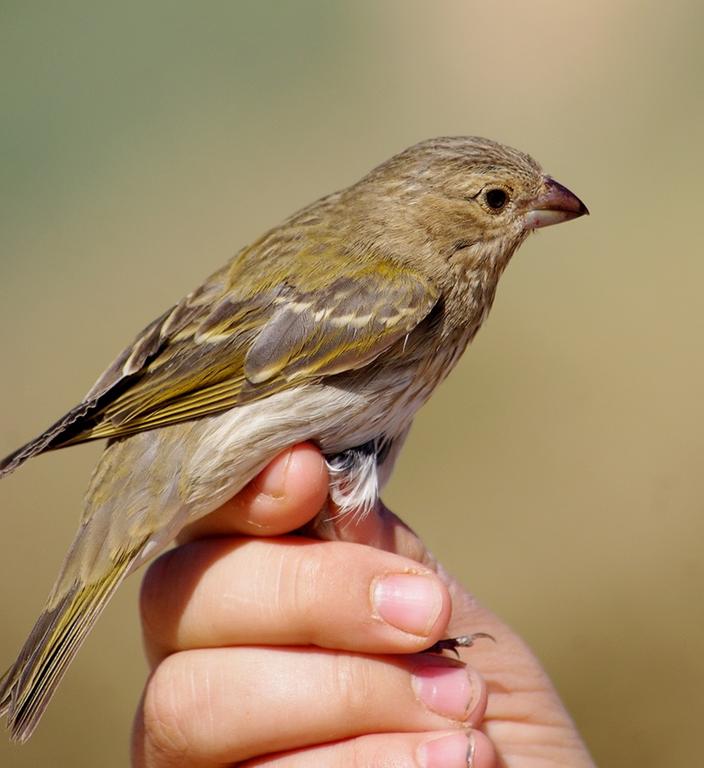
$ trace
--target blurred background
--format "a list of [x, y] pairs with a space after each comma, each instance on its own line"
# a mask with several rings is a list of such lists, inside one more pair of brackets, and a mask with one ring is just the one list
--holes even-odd
[[[418, 530], [445, 565], [529, 640], [548, 669], [600, 766], [692, 765], [701, 759], [700, 729], [704, 703], [704, 475], [702, 313], [704, 270], [701, 218], [704, 5], [694, 0], [501, 3], [403, 0], [379, 2], [217, 2], [25, 3], [5, 0], [0, 5], [0, 348], [0, 453], [5, 454], [40, 431], [83, 396], [102, 369], [138, 330], [246, 243], [303, 204], [354, 181], [397, 150], [432, 135], [479, 133], [527, 150], [589, 205], [592, 217], [530, 237], [503, 278], [492, 316], [455, 372], [420, 413], [385, 500]], [[33, 740], [21, 749], [0, 740], [1, 766], [122, 766], [127, 763], [129, 727], [144, 679], [136, 606], [138, 577], [121, 589], [77, 659]], [[0, 660], [9, 665], [39, 611], [75, 528], [84, 489], [101, 447], [92, 445], [36, 459], [0, 485]]]

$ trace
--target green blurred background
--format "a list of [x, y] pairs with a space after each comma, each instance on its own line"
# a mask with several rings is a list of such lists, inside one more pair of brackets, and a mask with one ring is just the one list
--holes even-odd
[[[533, 0], [525, 3], [449, 2], [12, 2], [0, 2], [0, 393], [0, 452], [4, 454], [42, 429], [81, 397], [107, 363], [134, 333], [260, 232], [316, 197], [352, 182], [391, 153], [430, 135], [475, 133], [496, 138], [528, 151], [589, 204], [593, 216], [529, 239], [504, 277], [492, 317], [452, 377], [420, 415], [385, 499], [416, 528], [448, 567], [527, 638], [547, 667], [601, 766], [694, 765], [701, 761], [700, 724], [704, 709], [704, 536], [702, 292], [704, 273], [701, 218], [704, 6], [699, 2]], [[118, 594], [80, 654], [34, 739], [22, 749], [0, 741], [0, 766], [125, 766], [130, 722], [145, 677], [136, 614], [137, 577]], [[73, 532], [98, 445], [39, 458], [0, 485], [0, 660], [11, 662], [40, 607]]]

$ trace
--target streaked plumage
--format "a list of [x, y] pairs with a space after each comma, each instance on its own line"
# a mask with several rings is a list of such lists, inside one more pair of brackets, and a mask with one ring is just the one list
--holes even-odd
[[47, 431], [0, 463], [0, 478], [37, 453], [103, 437], [109, 442], [90, 483], [80, 527], [43, 613], [14, 665], [0, 683], [0, 712], [7, 712], [12, 738], [28, 739], [70, 660], [114, 590], [127, 574], [165, 547], [186, 523], [211, 511], [239, 490], [284, 447], [306, 439], [317, 442], [329, 460], [332, 497], [343, 513], [373, 506], [417, 410], [455, 363], [490, 311], [499, 275], [532, 228], [586, 213], [583, 203], [543, 173], [529, 156], [482, 138], [444, 138], [421, 143], [387, 161], [351, 187], [312, 204], [247, 247], [188, 296], [148, 326], [101, 377], [82, 402]]

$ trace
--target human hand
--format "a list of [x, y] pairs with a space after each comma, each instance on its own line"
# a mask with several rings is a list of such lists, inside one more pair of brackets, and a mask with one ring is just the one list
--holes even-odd
[[[327, 478], [321, 456], [310, 446], [299, 446], [278, 459], [238, 497], [187, 531], [181, 546], [156, 561], [145, 579], [142, 603], [147, 654], [153, 669], [134, 725], [133, 758], [135, 766], [205, 766], [229, 764], [293, 766], [462, 766], [469, 751], [477, 768], [498, 765], [492, 740], [505, 766], [593, 765], [545, 674], [520, 640], [435, 565], [418, 539], [386, 509], [354, 529], [357, 538], [381, 549], [348, 542], [323, 542], [282, 534], [300, 527], [322, 507], [327, 491]], [[449, 634], [468, 634], [479, 629], [492, 632], [500, 642], [471, 650], [472, 667], [418, 652]], [[482, 669], [491, 693], [487, 710], [486, 686], [477, 669]], [[483, 719], [486, 734], [473, 730]]]

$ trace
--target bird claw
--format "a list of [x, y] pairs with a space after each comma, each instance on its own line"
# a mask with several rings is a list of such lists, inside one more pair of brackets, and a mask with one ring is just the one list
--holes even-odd
[[470, 635], [465, 635], [454, 638], [448, 638], [439, 641], [424, 651], [426, 653], [440, 654], [446, 651], [453, 653], [459, 658], [459, 648], [468, 648], [473, 646], [476, 640], [481, 639], [489, 639], [494, 642], [497, 640], [490, 634], [483, 632], [478, 632]]

